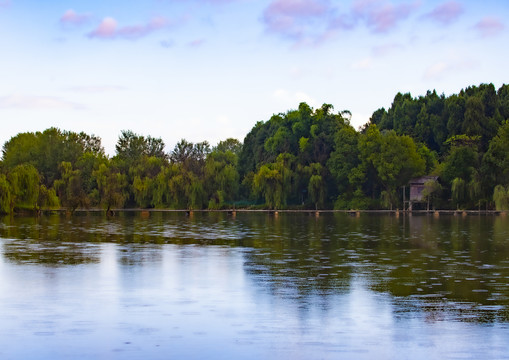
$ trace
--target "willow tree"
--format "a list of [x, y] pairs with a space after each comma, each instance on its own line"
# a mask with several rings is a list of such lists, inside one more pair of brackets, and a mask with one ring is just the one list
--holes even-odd
[[508, 210], [509, 208], [509, 187], [505, 188], [505, 187], [501, 185], [497, 185], [494, 190], [493, 198], [497, 210]]
[[208, 197], [208, 207], [211, 209], [221, 208], [225, 201], [233, 201], [238, 193], [239, 183], [239, 175], [237, 169], [238, 158], [237, 154], [239, 142], [232, 139], [228, 139], [228, 143], [222, 141], [207, 157], [205, 167], [205, 179], [204, 183], [206, 192]]
[[41, 184], [39, 188], [38, 204], [38, 208], [41, 209], [53, 209], [58, 208], [60, 207], [60, 203], [55, 190], [52, 188], [48, 189], [44, 184]]
[[308, 184], [308, 193], [311, 199], [315, 206], [315, 208], [317, 211], [319, 207], [323, 207], [326, 193], [324, 177], [323, 172], [324, 174], [325, 168], [319, 163], [312, 163], [306, 169], [309, 173], [310, 176]]
[[100, 202], [106, 209], [107, 214], [111, 213], [111, 207], [122, 207], [127, 197], [127, 179], [126, 175], [121, 173], [112, 166], [108, 166], [105, 164], [101, 164], [97, 170], [92, 173], [97, 182], [99, 194]]
[[280, 172], [276, 169], [272, 168], [271, 163], [266, 165], [262, 165], [258, 171], [254, 176], [253, 182], [254, 190], [257, 194], [260, 194], [264, 196], [266, 205], [272, 208], [280, 208], [283, 202], [282, 189], [282, 176]]
[[33, 209], [37, 209], [37, 205], [39, 194], [39, 187], [40, 177], [38, 171], [33, 165], [27, 164], [16, 165], [8, 174], [8, 178], [11, 188], [10, 201], [11, 199], [11, 211], [15, 207]]
[[452, 199], [458, 210], [460, 207], [460, 205], [463, 205], [466, 199], [466, 186], [465, 182], [466, 181], [461, 178], [457, 177], [452, 182], [451, 187]]
[[6, 214], [11, 212], [11, 202], [10, 185], [7, 180], [6, 176], [4, 174], [0, 174], [0, 213], [5, 214]]
[[62, 162], [59, 167], [61, 178], [54, 181], [54, 186], [60, 200], [61, 204], [65, 207], [72, 213], [79, 207], [89, 207], [89, 199], [85, 191], [81, 175], [81, 171], [77, 169], [73, 169], [71, 162]]

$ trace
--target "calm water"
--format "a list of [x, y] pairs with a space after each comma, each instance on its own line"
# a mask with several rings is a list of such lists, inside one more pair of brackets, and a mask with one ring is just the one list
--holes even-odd
[[195, 214], [191, 217], [176, 213], [152, 213], [148, 219], [136, 214], [125, 214], [109, 219], [101, 215], [51, 216], [39, 218], [21, 217], [0, 219], [0, 359], [141, 359], [509, 359], [509, 218], [493, 216], [442, 217], [420, 216], [405, 217], [362, 215], [358, 218], [342, 214], [326, 214], [319, 217], [299, 214], [239, 214], [234, 218], [225, 214]]

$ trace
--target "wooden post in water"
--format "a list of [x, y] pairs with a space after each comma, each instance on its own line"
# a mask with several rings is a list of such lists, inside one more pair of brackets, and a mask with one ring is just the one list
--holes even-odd
[[403, 211], [406, 211], [405, 205], [406, 201], [406, 186], [403, 186]]

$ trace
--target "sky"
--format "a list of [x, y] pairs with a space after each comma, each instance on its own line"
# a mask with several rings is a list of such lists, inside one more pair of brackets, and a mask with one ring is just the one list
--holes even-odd
[[325, 103], [334, 105], [334, 112], [352, 111], [351, 124], [357, 128], [366, 123], [376, 109], [390, 106], [397, 92], [409, 92], [416, 97], [434, 89], [440, 94], [450, 95], [472, 85], [492, 82], [496, 88], [509, 82], [509, 1], [409, 0], [134, 0], [78, 0], [74, 1], [0, 0], [0, 145], [21, 132], [42, 131], [50, 127], [98, 135], [109, 155], [115, 155], [115, 144], [122, 130], [131, 130], [140, 135], [162, 138], [169, 153], [181, 138], [194, 142], [207, 141], [212, 145], [231, 136], [242, 141], [257, 121], [267, 121], [272, 115], [296, 109], [303, 100], [315, 109]]

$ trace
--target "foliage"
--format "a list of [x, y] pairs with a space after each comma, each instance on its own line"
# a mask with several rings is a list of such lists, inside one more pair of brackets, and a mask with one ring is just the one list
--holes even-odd
[[423, 200], [427, 202], [427, 208], [429, 211], [429, 207], [430, 203], [433, 204], [433, 202], [440, 193], [442, 189], [442, 188], [439, 182], [435, 180], [429, 180], [424, 183], [424, 189], [423, 189], [421, 194], [423, 198]]
[[72, 213], [79, 207], [88, 207], [89, 203], [89, 199], [86, 194], [84, 188], [80, 170], [72, 168], [72, 164], [68, 162], [62, 162], [59, 167], [61, 178], [55, 181], [54, 186], [60, 200], [61, 204], [65, 207]]
[[320, 163], [311, 163], [307, 169], [307, 170], [310, 175], [308, 186], [308, 193], [312, 202], [315, 204], [315, 209], [322, 208], [324, 203], [325, 197], [325, 188], [324, 179], [323, 172], [324, 174], [324, 169]]
[[283, 202], [282, 197], [282, 177], [280, 173], [277, 169], [274, 169], [272, 164], [268, 165], [262, 165], [259, 170], [254, 176], [253, 183], [254, 191], [264, 196], [266, 205], [272, 208], [281, 208]]
[[8, 173], [8, 177], [10, 185], [10, 191], [11, 211], [14, 207], [21, 208], [36, 209], [39, 195], [39, 183], [40, 179], [39, 174], [33, 165], [29, 164], [22, 164], [17, 166]]
[[0, 214], [4, 214], [12, 212], [11, 211], [11, 200], [10, 185], [7, 180], [6, 176], [4, 174], [0, 174]]
[[75, 166], [78, 161], [84, 154], [89, 153], [97, 157], [104, 157], [104, 151], [101, 145], [100, 138], [82, 133], [77, 133], [66, 131], [62, 131], [56, 128], [50, 128], [42, 132], [30, 133], [21, 133], [12, 138], [3, 145], [3, 160], [4, 166], [7, 171], [11, 170], [19, 165], [28, 164], [33, 165], [39, 173], [44, 186], [51, 187], [60, 174], [59, 169], [60, 162], [68, 162]]
[[41, 184], [39, 189], [38, 206], [41, 209], [54, 209], [59, 207], [60, 205], [59, 199], [54, 189], [53, 188], [47, 189], [45, 185]]
[[452, 182], [451, 190], [452, 192], [452, 198], [453, 202], [457, 205], [458, 210], [462, 204], [463, 205], [466, 199], [466, 189], [465, 182], [466, 181], [461, 178], [455, 178]]
[[[190, 209], [217, 209], [238, 204], [255, 204], [260, 207], [279, 208], [292, 207], [307, 208], [376, 209], [397, 207], [402, 202], [401, 189], [411, 178], [427, 174], [439, 175], [439, 182], [426, 183], [423, 194], [425, 202], [464, 208], [480, 207], [482, 202], [491, 207], [496, 185], [506, 188], [509, 184], [509, 84], [496, 90], [491, 83], [467, 88], [447, 97], [432, 91], [416, 98], [407, 93], [397, 93], [389, 109], [381, 108], [374, 112], [368, 124], [357, 132], [350, 124], [352, 114], [346, 110], [335, 112], [329, 103], [315, 109], [302, 102], [298, 108], [271, 116], [268, 120], [256, 123], [242, 142], [228, 137], [212, 148], [207, 141], [192, 143], [182, 138], [168, 154], [161, 138], [139, 135], [129, 130], [122, 131], [117, 142], [115, 156], [109, 157], [104, 154], [99, 137], [52, 128], [39, 132], [27, 132], [16, 135], [4, 144], [0, 166], [0, 212], [11, 212], [15, 209], [55, 208], [61, 205], [73, 212], [77, 207], [102, 206], [108, 210], [126, 206]], [[499, 206], [502, 196], [499, 187], [494, 205]]]
[[97, 182], [100, 202], [106, 209], [108, 213], [112, 207], [122, 207], [125, 201], [127, 184], [126, 175], [121, 173], [112, 166], [109, 167], [105, 164], [101, 164], [98, 169], [94, 171], [93, 175]]
[[497, 210], [509, 210], [509, 187], [505, 188], [505, 187], [501, 185], [497, 185], [494, 190], [493, 197], [496, 207]]
[[146, 137], [136, 134], [129, 130], [123, 130], [119, 138], [115, 147], [118, 157], [131, 164], [143, 157], [155, 157], [163, 159], [168, 158], [164, 151], [164, 142], [159, 138], [154, 138], [150, 136]]
[[490, 142], [488, 150], [484, 155], [483, 160], [482, 171], [485, 176], [489, 186], [494, 186], [497, 184], [509, 184], [509, 121], [505, 121], [498, 130], [497, 134]]

